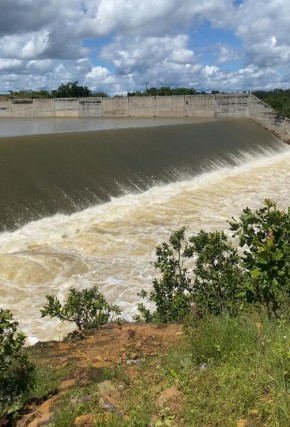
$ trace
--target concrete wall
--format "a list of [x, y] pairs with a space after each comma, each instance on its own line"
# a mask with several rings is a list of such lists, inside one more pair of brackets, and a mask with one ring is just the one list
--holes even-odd
[[249, 117], [249, 94], [245, 94], [219, 94], [215, 95], [215, 117]]
[[85, 98], [79, 99], [79, 117], [102, 117], [103, 112], [102, 107], [102, 99], [101, 97], [99, 98]]
[[6, 101], [0, 101], [0, 117], [235, 117], [248, 116], [248, 94], [244, 95], [222, 95], [215, 95], [157, 96], [149, 97], [117, 97], [111, 98], [107, 97], [73, 98], [37, 99], [13, 99]]
[[254, 120], [272, 133], [276, 135], [283, 140], [288, 143], [290, 143], [290, 119], [285, 118], [270, 106], [251, 94], [250, 96], [249, 111], [249, 116]]
[[176, 117], [209, 118], [219, 117], [224, 118], [249, 117], [285, 141], [290, 142], [290, 120], [285, 119], [270, 107], [251, 94], [220, 94], [173, 96], [133, 97], [116, 97], [112, 98], [102, 97], [78, 98], [34, 99], [13, 99], [6, 101], [0, 101], [0, 117], [94, 117], [98, 118], [105, 117]]
[[215, 114], [215, 95], [198, 95], [196, 99], [194, 99], [194, 96], [185, 96], [185, 109], [184, 109], [186, 118], [187, 117], [213, 118]]

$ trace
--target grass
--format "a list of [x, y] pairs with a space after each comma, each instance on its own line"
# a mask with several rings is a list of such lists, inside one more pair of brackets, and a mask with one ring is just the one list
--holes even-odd
[[[100, 427], [175, 427], [285, 427], [290, 424], [290, 324], [288, 320], [280, 321], [249, 313], [234, 319], [223, 317], [209, 317], [186, 324], [184, 344], [172, 349], [168, 354], [155, 356], [133, 366], [123, 365], [104, 369], [102, 376], [96, 378], [92, 375], [86, 385], [78, 385], [66, 392], [57, 404], [56, 417], [50, 427], [72, 427], [77, 416], [90, 413], [95, 416], [95, 426]], [[69, 366], [58, 370], [43, 366], [37, 368], [36, 386], [33, 396], [38, 397], [46, 395], [54, 389], [74, 366]], [[117, 413], [107, 415], [99, 405], [98, 392], [98, 383], [107, 379], [114, 383], [118, 392], [117, 400], [125, 417]], [[170, 400], [161, 408], [156, 407], [156, 400], [162, 391], [174, 386], [179, 392], [178, 397]]]

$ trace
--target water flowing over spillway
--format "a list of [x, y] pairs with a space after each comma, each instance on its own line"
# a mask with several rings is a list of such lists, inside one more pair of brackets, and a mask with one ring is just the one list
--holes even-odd
[[[170, 232], [185, 224], [191, 231], [225, 229], [231, 216], [238, 216], [244, 207], [259, 208], [265, 198], [273, 198], [281, 208], [289, 206], [290, 148], [250, 120], [235, 119], [137, 129], [127, 129], [71, 134], [26, 137], [0, 140], [1, 179], [0, 184], [2, 206], [0, 216], [2, 228], [19, 228], [13, 231], [3, 231], [0, 235], [0, 306], [10, 308], [33, 343], [36, 339], [57, 339], [66, 332], [65, 327], [53, 320], [40, 318], [39, 311], [45, 302], [45, 295], [53, 294], [63, 298], [71, 285], [80, 289], [97, 284], [110, 301], [119, 304], [128, 319], [134, 314], [139, 300], [136, 294], [142, 288], [149, 290], [155, 273], [153, 265], [155, 245], [169, 238]], [[13, 181], [13, 173], [17, 175], [21, 191], [17, 191], [17, 180]], [[8, 163], [12, 169], [3, 166]]]

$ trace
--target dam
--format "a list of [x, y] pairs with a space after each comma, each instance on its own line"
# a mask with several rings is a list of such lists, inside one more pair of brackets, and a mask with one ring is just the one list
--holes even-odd
[[142, 288], [149, 290], [156, 273], [152, 264], [156, 245], [168, 239], [171, 232], [184, 225], [191, 231], [227, 229], [227, 221], [233, 216], [237, 217], [246, 206], [254, 209], [261, 206], [265, 197], [275, 200], [280, 208], [287, 208], [290, 200], [290, 147], [251, 118], [244, 117], [160, 118], [148, 119], [131, 118], [123, 128], [118, 120], [105, 124], [103, 119], [88, 118], [83, 122], [77, 122], [78, 131], [72, 131], [73, 122], [67, 122], [68, 118], [26, 118], [25, 122], [9, 118], [2, 118], [0, 145], [0, 226], [0, 306], [10, 309], [29, 338], [28, 344], [39, 340], [58, 339], [68, 332], [67, 326], [51, 319], [41, 319], [39, 310], [44, 306], [46, 294], [55, 294], [62, 300], [71, 286], [81, 289], [97, 285], [110, 302], [119, 304], [126, 319], [132, 319], [139, 301], [137, 294]]

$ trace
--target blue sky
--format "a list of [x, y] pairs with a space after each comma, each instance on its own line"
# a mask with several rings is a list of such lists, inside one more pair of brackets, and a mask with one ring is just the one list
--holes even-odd
[[240, 91], [262, 89], [289, 88], [290, 72], [290, 0], [161, 0], [61, 0], [0, 0], [1, 9], [0, 22], [0, 93], [7, 93], [11, 90], [30, 89], [53, 89], [64, 83], [77, 80], [94, 91], [105, 91], [110, 95], [125, 94], [129, 91], [144, 90], [146, 81], [149, 87], [171, 86], [176, 87], [192, 87], [198, 90]]

